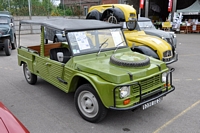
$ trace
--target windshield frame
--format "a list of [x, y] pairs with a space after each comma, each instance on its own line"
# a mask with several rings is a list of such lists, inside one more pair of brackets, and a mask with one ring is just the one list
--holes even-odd
[[[68, 41], [69, 47], [73, 56], [85, 55], [86, 54], [91, 54], [96, 53], [97, 55], [99, 51], [103, 52], [105, 51], [109, 51], [113, 50], [113, 51], [118, 47], [118, 49], [124, 48], [128, 47], [123, 31], [122, 32], [121, 28], [109, 28], [107, 29], [98, 29], [79, 31], [71, 31], [66, 33], [66, 37]], [[80, 49], [78, 42], [76, 37], [71, 38], [73, 37], [69, 34], [80, 33], [84, 33], [82, 32], [88, 33], [95, 34], [92, 36], [96, 38], [94, 39], [93, 37], [93, 41], [91, 41], [95, 44], [95, 48], [89, 48], [89, 46], [88, 35], [86, 40], [85, 38], [81, 38], [88, 41], [88, 42], [83, 43], [83, 45], [85, 44], [88, 49], [83, 49], [81, 50]], [[119, 43], [123, 42], [123, 46], [117, 46], [118, 45], [116, 40], [120, 41], [119, 40], [121, 39], [113, 39], [112, 31], [115, 32], [115, 31], [117, 32], [116, 36], [120, 36], [122, 40]], [[105, 45], [101, 46], [104, 41], [105, 43], [105, 40], [107, 44], [107, 40], [110, 44], [108, 48], [104, 48], [107, 46]], [[104, 33], [104, 32], [108, 32], [108, 34], [107, 34], [110, 38], [103, 37], [105, 38], [103, 39], [99, 39], [100, 36], [107, 36]], [[77, 51], [77, 49], [81, 51], [78, 51], [80, 52], [75, 52], [75, 48], [74, 48], [75, 46]], [[100, 33], [101, 33], [101, 32], [104, 34], [97, 34]], [[111, 45], [116, 45], [112, 47], [111, 46]], [[72, 41], [74, 39], [77, 41]], [[73, 43], [77, 43], [78, 44], [73, 44]], [[108, 35], [109, 33], [111, 35]], [[88, 43], [88, 46], [87, 44], [85, 43]], [[97, 33], [94, 32], [99, 32]], [[109, 32], [107, 31], [111, 31]]]

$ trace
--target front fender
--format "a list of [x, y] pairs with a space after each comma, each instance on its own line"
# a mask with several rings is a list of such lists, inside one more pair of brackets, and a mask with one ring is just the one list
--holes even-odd
[[10, 39], [10, 34], [2, 35], [0, 33], [0, 38], [3, 38]]
[[136, 47], [132, 48], [132, 50], [146, 55], [150, 56], [154, 58], [159, 59], [159, 57], [156, 52], [157, 51], [155, 51], [150, 48], [146, 46], [134, 46]]
[[[104, 80], [100, 77], [99, 76], [87, 73], [88, 74], [84, 73], [81, 73], [74, 75], [73, 79], [71, 81], [69, 88], [70, 88], [69, 92], [77, 91], [75, 90], [81, 85], [86, 83], [90, 83], [93, 87], [97, 93], [98, 95], [105, 107], [110, 108], [108, 107], [113, 106], [114, 103], [113, 98], [113, 93], [114, 85]], [[78, 83], [81, 82], [81, 84]]]
[[135, 45], [136, 46], [145, 46], [152, 49], [154, 51], [156, 51], [157, 55], [158, 55], [160, 60], [162, 60], [163, 56], [163, 54], [165, 51], [172, 50], [171, 45], [164, 40], [155, 36], [146, 35], [144, 32], [145, 31], [132, 31], [124, 30], [124, 33], [129, 46], [132, 47], [133, 42]]

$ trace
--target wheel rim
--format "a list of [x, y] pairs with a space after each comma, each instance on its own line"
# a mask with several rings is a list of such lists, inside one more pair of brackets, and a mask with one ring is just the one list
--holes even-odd
[[27, 66], [26, 65], [24, 72], [25, 72], [25, 76], [28, 81], [32, 80], [31, 79], [31, 75], [30, 71], [29, 71]]
[[97, 114], [99, 110], [99, 106], [96, 98], [91, 92], [87, 91], [83, 91], [79, 94], [78, 99], [78, 105], [80, 110], [86, 117], [91, 118], [95, 117]]

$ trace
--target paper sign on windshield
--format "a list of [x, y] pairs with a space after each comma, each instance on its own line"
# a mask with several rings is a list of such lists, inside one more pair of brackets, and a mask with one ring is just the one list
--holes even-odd
[[76, 39], [76, 40], [78, 44], [80, 50], [83, 50], [91, 48], [90, 47], [89, 43], [87, 39], [87, 37], [85, 33], [86, 32], [76, 32], [75, 34], [74, 32]]
[[119, 43], [120, 45], [118, 46], [123, 46], [123, 42], [122, 44], [120, 44], [122, 41], [120, 33], [117, 31], [113, 32], [111, 32], [115, 45], [116, 47]]

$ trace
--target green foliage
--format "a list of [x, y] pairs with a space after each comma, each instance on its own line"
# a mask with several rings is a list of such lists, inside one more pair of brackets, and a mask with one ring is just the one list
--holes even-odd
[[[59, 15], [54, 15], [56, 16], [72, 16], [73, 14], [72, 10], [68, 7], [64, 5], [60, 4], [59, 5], [59, 6], [55, 8], [52, 12], [52, 14], [59, 14]], [[53, 15], [51, 15], [53, 16], [55, 16]]]
[[[70, 8], [60, 4], [58, 7], [54, 6], [52, 0], [30, 0], [30, 6], [31, 15], [34, 16], [71, 16], [73, 15], [72, 8]], [[10, 11], [13, 16], [29, 16], [29, 6], [28, 2], [29, 0], [0, 0], [0, 11], [1, 11], [5, 10]]]

